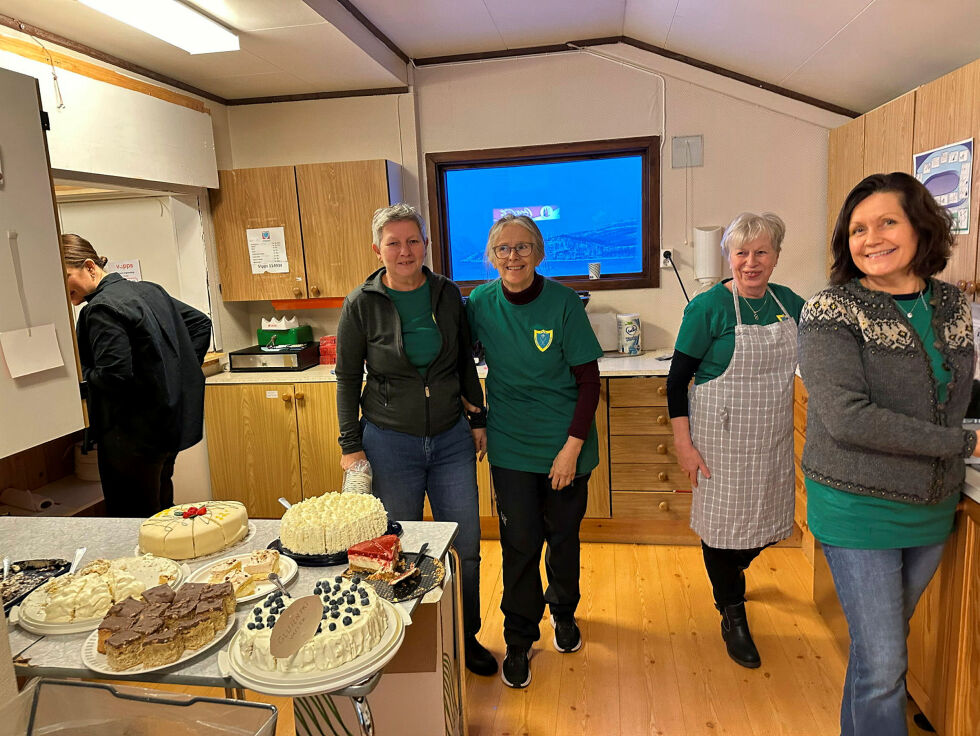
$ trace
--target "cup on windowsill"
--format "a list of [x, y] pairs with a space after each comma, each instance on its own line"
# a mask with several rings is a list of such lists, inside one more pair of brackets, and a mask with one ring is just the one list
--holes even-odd
[[601, 271], [601, 265], [598, 261], [594, 263], [588, 263], [589, 277], [590, 280], [596, 280], [600, 279]]

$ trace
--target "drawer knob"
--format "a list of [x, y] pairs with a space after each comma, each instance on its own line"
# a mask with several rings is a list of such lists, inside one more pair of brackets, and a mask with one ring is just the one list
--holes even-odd
[[669, 419], [667, 415], [662, 414], [657, 416], [657, 423], [661, 425], [667, 425], [669, 421]]
[[283, 394], [281, 398], [282, 398], [283, 401], [287, 403], [291, 402], [292, 399], [292, 395], [287, 394]]
[[662, 385], [657, 388], [657, 391], [658, 395], [662, 396], [666, 396], [667, 392], [665, 385]]
[[975, 294], [977, 290], [977, 286], [976, 282], [972, 281], [967, 281], [966, 283], [965, 292], [967, 295], [971, 295]]
[[305, 394], [302, 392], [296, 392], [294, 395], [296, 400], [302, 400], [305, 398]]
[[670, 506], [668, 501], [661, 501], [658, 507], [660, 511], [665, 512], [669, 511], [670, 510]]
[[293, 291], [294, 296], [299, 297], [301, 297], [302, 293], [302, 290], [298, 287], [294, 287], [292, 291]]
[[657, 453], [663, 455], [667, 454], [667, 446], [664, 444], [658, 444], [658, 445], [656, 449]]
[[320, 294], [320, 290], [318, 286], [315, 285], [311, 287], [311, 294], [314, 296], [319, 296]]
[[668, 474], [665, 472], [660, 472], [658, 475], [658, 480], [662, 482], [664, 482], [668, 481]]

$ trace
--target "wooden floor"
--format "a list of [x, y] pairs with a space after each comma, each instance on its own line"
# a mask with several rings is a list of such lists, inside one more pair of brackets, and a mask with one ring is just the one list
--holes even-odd
[[[846, 662], [809, 598], [806, 585], [808, 567], [801, 549], [775, 547], [764, 551], [747, 572], [749, 623], [764, 663], [758, 670], [748, 670], [733, 663], [726, 655], [699, 547], [610, 544], [583, 544], [581, 583], [583, 595], [577, 615], [586, 645], [576, 654], [559, 654], [553, 649], [551, 624], [545, 618], [531, 659], [532, 682], [526, 690], [507, 689], [498, 677], [466, 676], [469, 736], [648, 736], [730, 735], [735, 736], [832, 736], [839, 733], [838, 712]], [[481, 588], [484, 625], [479, 638], [501, 660], [505, 649], [502, 636], [500, 549], [496, 540], [482, 542]], [[274, 703], [279, 709], [278, 736], [295, 734], [290, 699], [274, 698], [246, 691], [249, 700]], [[219, 689], [168, 687], [173, 690], [223, 697]], [[912, 725], [910, 736], [926, 736]]]

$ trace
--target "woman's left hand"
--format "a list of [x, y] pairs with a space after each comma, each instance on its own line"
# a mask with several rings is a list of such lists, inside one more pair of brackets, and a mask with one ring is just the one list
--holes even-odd
[[482, 461], [486, 455], [487, 451], [487, 434], [485, 428], [471, 428], [475, 449], [478, 461]]
[[553, 462], [548, 476], [551, 480], [553, 489], [558, 490], [569, 486], [574, 480], [576, 473], [577, 459], [584, 441], [580, 439], [569, 436]]

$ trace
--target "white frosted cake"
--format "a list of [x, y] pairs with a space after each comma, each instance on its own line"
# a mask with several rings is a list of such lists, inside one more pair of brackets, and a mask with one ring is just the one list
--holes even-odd
[[145, 520], [141, 525], [139, 535], [139, 545], [143, 552], [178, 560], [195, 558], [213, 553], [232, 545], [244, 538], [248, 532], [248, 517], [243, 503], [236, 501], [207, 501], [191, 504], [184, 504], [166, 509]]
[[377, 645], [387, 629], [387, 615], [372, 587], [356, 576], [349, 580], [337, 576], [319, 581], [313, 591], [323, 602], [323, 615], [320, 626], [313, 638], [305, 643], [291, 658], [275, 658], [270, 651], [271, 632], [280, 613], [294, 601], [291, 597], [278, 592], [271, 594], [249, 612], [246, 625], [240, 632], [238, 639], [239, 652], [244, 662], [264, 671], [291, 672], [308, 672], [335, 668], [369, 651]]
[[301, 554], [331, 554], [345, 551], [352, 545], [384, 534], [388, 524], [386, 511], [378, 498], [368, 494], [328, 492], [320, 496], [307, 499], [293, 505], [282, 517], [280, 535], [282, 545], [288, 550]]

